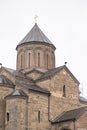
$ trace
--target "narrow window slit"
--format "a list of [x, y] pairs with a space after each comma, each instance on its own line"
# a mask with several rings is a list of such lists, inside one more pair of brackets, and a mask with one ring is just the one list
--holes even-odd
[[64, 84], [63, 89], [63, 97], [66, 97], [66, 88]]
[[38, 121], [40, 124], [40, 111], [38, 111]]
[[9, 112], [7, 112], [7, 121], [9, 121]]

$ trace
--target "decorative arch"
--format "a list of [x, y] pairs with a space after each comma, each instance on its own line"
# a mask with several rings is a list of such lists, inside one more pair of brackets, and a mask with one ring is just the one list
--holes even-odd
[[54, 69], [55, 65], [55, 55], [53, 51], [52, 52], [52, 66]]
[[37, 57], [38, 63], [38, 67], [40, 67], [41, 57], [40, 51], [39, 53], [38, 51]]
[[45, 55], [45, 63], [46, 69], [49, 69], [49, 65], [51, 61], [50, 62], [51, 58], [50, 60], [50, 55], [48, 50], [46, 50]]
[[68, 127], [70, 126], [65, 126], [60, 129], [61, 130], [72, 130]]
[[26, 64], [26, 68], [29, 68], [30, 69], [32, 65], [33, 67], [33, 62], [32, 64], [33, 58], [33, 50], [29, 49], [31, 50], [27, 50], [26, 52], [26, 56], [25, 60]]
[[35, 62], [36, 66], [41, 68], [43, 65], [43, 55], [44, 57], [43, 53], [44, 55], [43, 50], [41, 47], [36, 47], [35, 50], [35, 60], [36, 58]]
[[24, 69], [24, 53], [20, 53], [20, 68], [23, 69]]

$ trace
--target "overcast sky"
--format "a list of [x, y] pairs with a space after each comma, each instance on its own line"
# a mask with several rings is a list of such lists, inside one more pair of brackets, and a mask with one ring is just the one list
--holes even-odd
[[40, 28], [44, 33], [52, 42], [56, 47], [56, 65], [57, 67], [64, 64], [65, 61], [67, 61], [67, 66], [74, 75], [80, 82], [81, 83], [80, 87], [82, 88], [83, 86], [83, 96], [87, 97], [87, 57], [87, 6], [87, 0], [0, 0], [0, 62], [1, 62], [3, 66], [8, 67], [14, 69], [16, 69], [16, 51], [15, 49], [17, 45], [21, 40], [30, 30], [34, 25], [35, 24], [34, 20], [34, 16], [38, 14], [38, 21], [37, 23]]

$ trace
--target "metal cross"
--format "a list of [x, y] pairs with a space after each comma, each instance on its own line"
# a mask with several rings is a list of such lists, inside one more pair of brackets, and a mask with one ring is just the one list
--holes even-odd
[[37, 22], [38, 16], [36, 14], [34, 18], [35, 22], [36, 24]]

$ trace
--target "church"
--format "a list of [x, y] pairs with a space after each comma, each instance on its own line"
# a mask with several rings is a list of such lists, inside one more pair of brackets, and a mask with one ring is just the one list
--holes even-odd
[[16, 70], [2, 66], [0, 68], [0, 130], [87, 130], [87, 100], [84, 98], [80, 96], [79, 87], [80, 82], [77, 79], [72, 73], [66, 65], [62, 65], [58, 67], [55, 66], [55, 52], [56, 48], [55, 46], [47, 37], [39, 27], [36, 22], [31, 30], [28, 33], [18, 44], [16, 47], [17, 55], [16, 66]]

